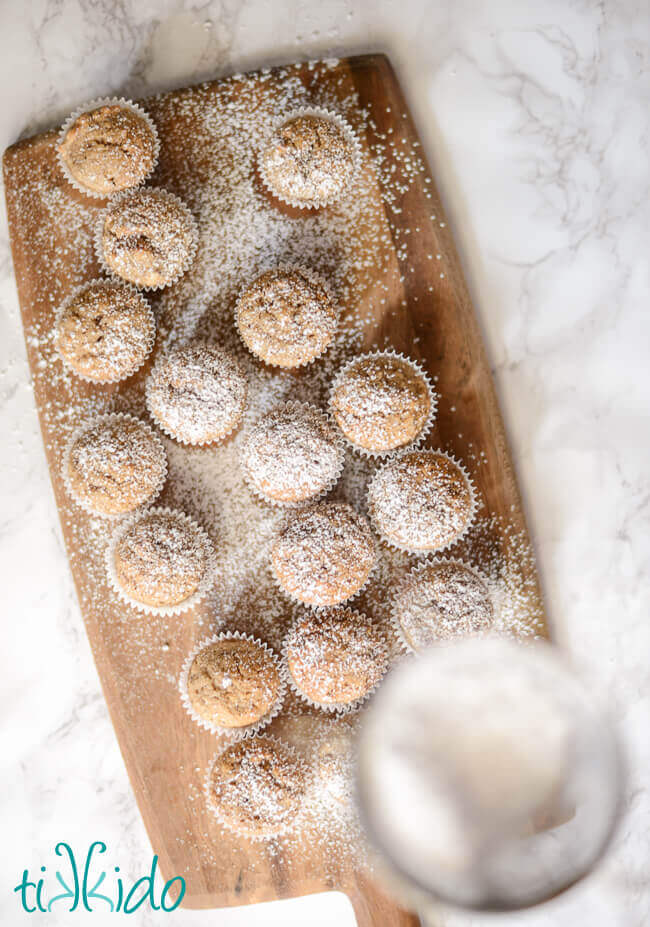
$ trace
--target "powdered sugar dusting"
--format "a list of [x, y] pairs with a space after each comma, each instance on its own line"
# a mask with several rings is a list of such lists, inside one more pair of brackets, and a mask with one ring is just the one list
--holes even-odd
[[[146, 103], [161, 136], [161, 155], [154, 181], [182, 197], [196, 219], [199, 239], [196, 260], [175, 285], [151, 295], [160, 334], [158, 355], [199, 339], [228, 351], [239, 361], [248, 381], [248, 406], [241, 425], [220, 446], [192, 447], [164, 438], [170, 474], [163, 495], [164, 504], [176, 506], [205, 526], [215, 545], [216, 582], [200, 610], [182, 615], [138, 615], [107, 587], [104, 554], [108, 539], [105, 520], [78, 512], [56, 488], [80, 600], [95, 650], [103, 648], [119, 686], [122, 714], [121, 736], [134, 742], [160, 721], [160, 709], [183, 712], [177, 692], [178, 675], [191, 642], [220, 627], [255, 634], [277, 650], [296, 615], [267, 570], [273, 542], [287, 513], [260, 501], [246, 486], [239, 461], [248, 428], [288, 398], [324, 407], [335, 372], [352, 357], [374, 345], [389, 347], [393, 316], [403, 308], [405, 275], [411, 273], [409, 246], [417, 234], [403, 222], [404, 197], [422, 181], [424, 167], [415, 149], [376, 127], [381, 119], [360, 109], [345, 70], [317, 62], [304, 82], [293, 68], [201, 86], [174, 96], [164, 95]], [[75, 194], [56, 165], [51, 134], [52, 160], [47, 167], [16, 156], [8, 164], [11, 214], [38, 216], [29, 242], [17, 245], [47, 258], [35, 272], [39, 281], [27, 337], [45, 443], [59, 455], [73, 429], [99, 413], [115, 410], [146, 414], [142, 377], [137, 376], [114, 391], [85, 385], [64, 369], [53, 347], [53, 313], [73, 288], [98, 274], [92, 236], [100, 210]], [[331, 207], [296, 218], [271, 206], [258, 176], [256, 159], [263, 130], [302, 106], [317, 106], [339, 112], [363, 140], [367, 128], [374, 136], [373, 153], [364, 145], [359, 168], [349, 186]], [[283, 261], [313, 269], [328, 279], [341, 312], [340, 325], [326, 354], [299, 374], [263, 367], [244, 348], [234, 326], [234, 306], [243, 286]], [[520, 635], [544, 633], [528, 539], [505, 520], [483, 513], [462, 540], [458, 553], [485, 572], [496, 604], [495, 627]], [[186, 800], [169, 807], [178, 825], [177, 842], [197, 864], [220, 865], [225, 845], [203, 821], [203, 744], [185, 715], [187, 736], [179, 739], [179, 781], [190, 782]], [[336, 801], [315, 777], [307, 786], [308, 819], [318, 835], [320, 875], [363, 864], [364, 846], [349, 803]], [[391, 641], [395, 659], [399, 650], [391, 625], [390, 594], [415, 561], [405, 553], [379, 545], [375, 570], [355, 603]], [[306, 756], [330, 723], [291, 694], [272, 728]], [[363, 511], [373, 462], [349, 455], [332, 497]], [[260, 853], [289, 866], [300, 846], [308, 859], [310, 837], [294, 832], [260, 845]], [[151, 801], [168, 808], [168, 798], [153, 779]], [[441, 445], [453, 452], [453, 432], [448, 430]], [[474, 476], [484, 462], [465, 458]]]

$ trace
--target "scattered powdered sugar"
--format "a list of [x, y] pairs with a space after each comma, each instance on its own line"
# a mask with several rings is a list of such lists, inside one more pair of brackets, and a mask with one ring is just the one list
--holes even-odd
[[[256, 635], [278, 651], [297, 613], [274, 582], [269, 566], [273, 542], [286, 522], [287, 512], [264, 503], [247, 486], [239, 460], [251, 427], [288, 399], [311, 403], [324, 409], [334, 374], [350, 359], [373, 344], [389, 347], [392, 318], [405, 306], [405, 282], [416, 232], [403, 221], [404, 198], [422, 179], [425, 169], [415, 149], [378, 129], [376, 118], [361, 110], [344, 72], [323, 63], [313, 65], [307, 87], [293, 68], [201, 86], [174, 96], [163, 95], [146, 103], [161, 136], [161, 158], [154, 179], [187, 202], [198, 228], [198, 249], [192, 266], [174, 285], [151, 295], [160, 334], [158, 356], [198, 340], [229, 352], [241, 366], [248, 382], [247, 408], [240, 423], [220, 445], [188, 446], [164, 437], [170, 474], [162, 496], [164, 504], [181, 509], [206, 529], [215, 546], [216, 582], [200, 611], [182, 616], [141, 615], [123, 604], [107, 585], [104, 554], [109, 538], [105, 520], [81, 513], [56, 489], [79, 598], [96, 652], [104, 653], [119, 688], [122, 721], [120, 736], [135, 742], [161, 721], [159, 705], [176, 705], [178, 674], [187, 654], [184, 630], [198, 639], [220, 627]], [[58, 458], [72, 431], [101, 412], [116, 411], [146, 414], [142, 377], [124, 382], [117, 392], [86, 385], [64, 368], [54, 349], [53, 313], [74, 288], [97, 274], [93, 237], [100, 209], [79, 198], [61, 175], [53, 154], [51, 166], [16, 157], [7, 162], [9, 203], [12, 213], [37, 217], [20, 248], [39, 257], [32, 270], [37, 282], [28, 292], [34, 303], [26, 334], [45, 444]], [[294, 217], [275, 208], [267, 199], [258, 176], [257, 153], [265, 129], [301, 106], [316, 106], [339, 112], [361, 138], [367, 128], [374, 138], [372, 153], [364, 146], [355, 176], [331, 208]], [[331, 285], [341, 322], [326, 355], [297, 374], [260, 365], [243, 346], [233, 321], [236, 301], [244, 286], [282, 262], [318, 271]], [[489, 514], [475, 521], [454, 552], [485, 573], [495, 605], [494, 628], [520, 636], [545, 633], [531, 553], [526, 533]], [[352, 807], [334, 798], [315, 776], [307, 784], [308, 826], [259, 847], [281, 865], [308, 859], [316, 842], [320, 876], [364, 864], [365, 848]], [[224, 847], [202, 820], [204, 767], [199, 764], [199, 742], [190, 728], [178, 745], [179, 776], [191, 783], [186, 801], [171, 804], [152, 779], [152, 798], [175, 816], [178, 846], [188, 848], [190, 857], [218, 867]], [[396, 660], [399, 650], [390, 615], [392, 593], [415, 561], [407, 553], [377, 544], [376, 567], [355, 603], [389, 639]], [[345, 725], [345, 719], [330, 722], [291, 694], [271, 729], [309, 757], [326, 725]], [[373, 462], [347, 453], [342, 474], [330, 497], [363, 513]], [[151, 763], [168, 760], [168, 743], [160, 737], [160, 755], [150, 755]], [[485, 464], [478, 459], [470, 464], [473, 473]]]

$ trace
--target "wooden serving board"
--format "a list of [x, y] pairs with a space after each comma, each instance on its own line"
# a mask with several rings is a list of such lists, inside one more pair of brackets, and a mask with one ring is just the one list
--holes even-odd
[[[154, 180], [184, 197], [200, 218], [202, 238], [196, 265], [175, 287], [151, 298], [159, 316], [159, 344], [192, 311], [199, 330], [209, 324], [212, 312], [229, 311], [244, 270], [231, 258], [222, 265], [217, 237], [241, 202], [233, 191], [248, 183], [258, 201], [256, 222], [284, 222], [275, 230], [282, 248], [310, 234], [317, 268], [335, 277], [350, 345], [341, 340], [339, 357], [359, 348], [391, 346], [420, 360], [435, 379], [440, 401], [436, 425], [427, 443], [452, 451], [467, 464], [482, 500], [482, 526], [463, 547], [465, 553], [518, 580], [518, 630], [545, 635], [547, 630], [518, 491], [483, 344], [442, 208], [396, 78], [385, 56], [369, 55], [334, 62], [306, 63], [227, 79], [165, 94], [144, 102], [161, 133], [161, 158]], [[55, 131], [17, 143], [5, 152], [3, 164], [13, 260], [36, 401], [54, 490], [81, 608], [109, 710], [143, 818], [165, 878], [183, 874], [188, 885], [184, 905], [196, 908], [235, 905], [339, 888], [350, 896], [360, 927], [415, 925], [418, 918], [401, 910], [358, 862], [320, 839], [292, 838], [273, 851], [221, 832], [201, 800], [201, 777], [215, 749], [215, 738], [196, 729], [183, 712], [175, 685], [185, 654], [214, 624], [221, 588], [194, 612], [166, 622], [148, 620], [120, 604], [107, 588], [97, 537], [103, 523], [85, 514], [67, 497], [60, 475], [60, 456], [71, 429], [87, 416], [103, 410], [143, 410], [142, 387], [147, 368], [122, 385], [94, 387], [64, 373], [52, 345], [53, 312], [73, 287], [100, 273], [92, 247], [92, 230], [102, 203], [84, 197], [66, 183], [54, 158]], [[359, 134], [364, 156], [364, 179], [353, 227], [337, 205], [310, 219], [269, 200], [254, 174], [254, 164], [230, 152], [227, 127], [235, 111], [250, 130], [250, 113], [258, 107], [260, 124], [278, 112], [279, 103], [328, 105], [340, 108]], [[162, 502], [178, 503], [177, 484], [187, 464], [176, 456]], [[246, 247], [244, 222], [221, 244], [230, 255]], [[308, 374], [285, 374], [284, 396], [309, 384]], [[182, 500], [192, 513], [206, 522], [207, 499]], [[229, 453], [220, 449], [188, 452], [188, 468], [203, 454]], [[285, 735], [288, 722], [280, 717], [272, 729]], [[262, 581], [252, 565], [250, 589]], [[215, 216], [214, 202], [222, 203], [223, 217]], [[212, 295], [201, 303], [202, 284]], [[201, 200], [210, 189], [210, 208]]]

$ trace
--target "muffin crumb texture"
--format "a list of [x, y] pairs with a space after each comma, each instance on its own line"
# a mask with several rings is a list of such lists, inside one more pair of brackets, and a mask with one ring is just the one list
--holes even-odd
[[338, 312], [329, 293], [317, 277], [301, 269], [280, 269], [265, 272], [244, 290], [238, 302], [236, 312], [237, 325], [242, 339], [251, 352], [268, 364], [288, 368], [298, 367], [313, 361], [324, 352], [336, 333]]
[[368, 490], [368, 509], [378, 531], [389, 541], [402, 548], [416, 552], [437, 551], [453, 543], [467, 528], [475, 514], [472, 488], [463, 470], [443, 453], [432, 451], [410, 451], [382, 466], [373, 479]]
[[156, 137], [147, 120], [129, 107], [117, 103], [104, 105], [80, 115], [70, 126], [58, 146], [58, 152], [69, 173], [80, 186], [95, 194], [105, 197], [138, 185], [151, 173], [155, 164], [157, 145]]
[[340, 125], [333, 119], [316, 115], [304, 114], [288, 119], [276, 131], [269, 147], [263, 152], [261, 165], [262, 172], [271, 191], [285, 201], [299, 205], [317, 207], [331, 201], [341, 193], [352, 177], [355, 166], [355, 153], [353, 145]]
[[143, 363], [154, 346], [155, 324], [152, 312], [144, 298], [128, 286], [104, 281], [94, 281], [82, 288], [62, 309], [56, 323], [56, 341], [59, 354], [66, 365], [82, 378], [97, 382], [116, 382], [133, 374]]
[[407, 359], [385, 353], [362, 356], [352, 361], [335, 380], [330, 401], [333, 414], [342, 432], [351, 444], [370, 453], [382, 454], [402, 448], [414, 442], [419, 437], [429, 420], [432, 412], [432, 402], [426, 379], [414, 364]]
[[205, 541], [197, 527], [180, 513], [152, 510], [135, 521], [120, 537], [114, 551], [114, 566], [117, 582], [127, 596], [146, 606], [157, 607], [176, 606], [188, 599], [196, 593], [205, 577], [208, 565]]
[[104, 261], [108, 269], [118, 276], [138, 287], [157, 289], [175, 282], [189, 267], [196, 247], [196, 231], [192, 217], [186, 206], [162, 189], [147, 188], [125, 193], [109, 204], [104, 216], [101, 234], [101, 247]]
[[233, 638], [212, 642], [198, 652], [189, 669], [187, 684], [188, 697], [194, 712], [205, 721], [218, 727], [235, 729], [258, 723], [270, 712], [278, 698], [281, 688], [280, 674], [273, 655], [259, 643], [250, 640]]
[[288, 745], [278, 740], [257, 735], [230, 746], [216, 757], [209, 776], [208, 793], [210, 803], [218, 819], [230, 829], [238, 833], [254, 837], [271, 837], [286, 830], [294, 824], [303, 804], [307, 788], [307, 766]]
[[154, 420], [171, 436], [182, 442], [190, 444], [206, 444], [222, 440], [236, 427], [245, 411], [247, 396], [247, 381], [243, 369], [235, 357], [222, 348], [205, 344], [191, 344], [184, 348], [172, 350], [158, 359], [147, 381], [147, 406]]
[[316, 704], [333, 707], [349, 706], [368, 695], [380, 681], [387, 667], [388, 649], [383, 634], [365, 615], [348, 608], [340, 608], [314, 614], [307, 614], [298, 620], [289, 633], [285, 646], [286, 662], [291, 677], [299, 692]]
[[494, 620], [494, 610], [488, 586], [484, 578], [468, 565], [457, 561], [433, 560], [413, 569], [406, 577], [395, 595], [393, 606], [395, 618], [407, 643], [412, 650], [419, 651], [441, 640], [449, 640], [459, 636], [483, 633], [489, 630]]
[[375, 545], [371, 530], [365, 519], [346, 503], [319, 503], [296, 514], [275, 540], [271, 554], [274, 573], [281, 587], [291, 598], [308, 605], [321, 607], [339, 604], [356, 594], [366, 583], [375, 563]]
[[305, 502], [329, 489], [337, 479], [343, 466], [344, 454], [334, 429], [327, 417], [319, 410], [307, 404], [290, 403], [271, 412], [259, 420], [247, 436], [242, 453], [242, 466], [251, 485], [261, 494], [278, 503], [291, 505]]
[[121, 416], [98, 421], [83, 429], [71, 444], [65, 465], [67, 482], [74, 497], [94, 513], [111, 516], [127, 513], [146, 503], [151, 502], [161, 488], [166, 472], [166, 456], [161, 443], [146, 424], [133, 418]]

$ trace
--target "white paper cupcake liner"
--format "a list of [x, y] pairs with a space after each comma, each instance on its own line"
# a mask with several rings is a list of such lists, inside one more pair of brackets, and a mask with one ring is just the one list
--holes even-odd
[[[220, 445], [230, 437], [242, 423], [247, 409], [249, 384], [247, 379], [247, 392], [244, 405], [238, 417], [234, 419], [229, 429], [223, 432], [219, 438], [208, 438], [201, 440], [190, 440], [171, 430], [153, 411], [150, 397], [151, 385], [158, 369], [162, 366], [168, 354], [163, 351], [157, 357], [145, 381], [145, 401], [147, 410], [152, 420], [165, 435], [176, 442], [187, 447], [203, 447], [215, 445]], [[192, 342], [193, 345], [199, 342]], [[186, 347], [190, 346], [189, 342]]]
[[[341, 717], [357, 710], [370, 698], [380, 685], [388, 671], [390, 660], [389, 646], [384, 634], [382, 636], [385, 646], [385, 659], [382, 674], [375, 684], [368, 692], [351, 702], [337, 703], [326, 703], [315, 700], [303, 691], [296, 682], [289, 667], [287, 643], [297, 624], [304, 620], [304, 616], [299, 616], [292, 623], [283, 641], [282, 648], [282, 666], [286, 682], [290, 689], [303, 701], [312, 707]], [[363, 618], [368, 618], [355, 609], [349, 609], [353, 614]], [[347, 607], [345, 606], [333, 606], [332, 608]]]
[[[156, 320], [154, 312], [146, 299], [140, 291], [127, 281], [116, 277], [111, 279], [97, 278], [78, 286], [70, 293], [56, 310], [54, 322], [54, 341], [57, 354], [64, 367], [81, 380], [96, 385], [115, 383], [120, 382], [134, 375], [145, 363], [153, 351], [156, 335]], [[140, 361], [134, 364], [118, 377], [102, 378], [96, 378], [90, 377], [78, 371], [60, 352], [58, 330], [63, 314], [76, 299], [91, 286], [109, 289], [120, 285], [140, 301], [147, 314], [149, 320], [148, 345], [146, 352]]]
[[[374, 519], [369, 501], [373, 484], [384, 467], [379, 467], [370, 479], [366, 492], [366, 509], [373, 528], [382, 541], [392, 549], [420, 557], [425, 557], [440, 554], [447, 550], [462, 540], [474, 523], [478, 507], [478, 497], [474, 483], [466, 468], [459, 460], [449, 453], [440, 449], [416, 449], [418, 452], [443, 456], [460, 469], [467, 481], [470, 494], [470, 515], [466, 524], [456, 535], [443, 545], [434, 549], [428, 549], [415, 548], [404, 545], [386, 535]], [[413, 449], [400, 452], [389, 459], [383, 466], [388, 466], [395, 462], [402, 454], [411, 453]]]
[[[279, 658], [271, 648], [259, 639], [247, 634], [223, 631], [202, 640], [190, 653], [184, 662], [180, 675], [179, 688], [182, 703], [187, 713], [198, 726], [211, 733], [225, 737], [229, 742], [233, 742], [244, 739], [258, 733], [269, 724], [281, 711], [286, 695], [287, 687]], [[257, 722], [238, 728], [223, 727], [205, 720], [195, 711], [189, 698], [188, 687], [189, 671], [194, 660], [201, 651], [210, 645], [225, 640], [243, 640], [255, 645], [262, 649], [271, 659], [278, 670], [281, 680], [277, 698], [269, 711], [261, 718]]]
[[[340, 307], [329, 282], [322, 274], [299, 263], [285, 261], [261, 271], [242, 288], [236, 302], [234, 312], [234, 323], [240, 339], [246, 350], [266, 366], [276, 370], [297, 370], [317, 361], [327, 353], [336, 335], [340, 319]], [[293, 272], [306, 277], [310, 282], [323, 288], [336, 309], [337, 317], [336, 328], [330, 341], [319, 354], [294, 365], [290, 367], [270, 362], [250, 347], [244, 338], [239, 325], [239, 309], [241, 301], [246, 291], [265, 273], [270, 271]]]
[[[176, 195], [161, 187], [135, 187], [116, 194], [110, 198], [107, 205], [99, 214], [95, 228], [94, 241], [95, 252], [102, 269], [111, 279], [129, 283], [137, 289], [147, 292], [155, 292], [171, 286], [177, 282], [190, 268], [194, 262], [198, 248], [199, 234], [196, 220], [186, 203]], [[125, 200], [142, 192], [156, 194], [176, 203], [183, 211], [191, 223], [193, 235], [186, 260], [174, 277], [163, 283], [153, 286], [140, 285], [126, 279], [113, 270], [105, 260], [103, 245], [103, 231], [106, 218], [110, 211]]]
[[[269, 569], [270, 575], [276, 587], [283, 595], [288, 600], [293, 603], [316, 612], [324, 611], [341, 606], [347, 606], [361, 595], [367, 588], [379, 566], [379, 553], [377, 543], [373, 536], [374, 561], [372, 566], [364, 583], [353, 593], [346, 598], [338, 602], [322, 605], [309, 603], [304, 601], [288, 591], [282, 584], [276, 573], [271, 555], [269, 558]], [[285, 522], [278, 530], [276, 537], [282, 532], [289, 522], [285, 520]]]
[[73, 176], [59, 151], [59, 147], [63, 141], [68, 131], [76, 120], [82, 115], [105, 106], [116, 105], [130, 110], [145, 121], [151, 132], [154, 142], [154, 154], [152, 166], [136, 185], [125, 189], [131, 190], [138, 189], [151, 177], [158, 163], [160, 148], [159, 136], [155, 125], [149, 114], [137, 104], [124, 98], [105, 97], [93, 100], [76, 109], [64, 122], [61, 129], [55, 146], [55, 150], [58, 162], [66, 179], [73, 187], [86, 196], [105, 201], [110, 195], [99, 193], [84, 186]]
[[[195, 607], [208, 593], [216, 581], [216, 558], [213, 544], [205, 530], [193, 519], [182, 511], [168, 507], [151, 506], [138, 511], [135, 515], [120, 523], [108, 544], [105, 555], [106, 572], [109, 583], [115, 594], [127, 605], [145, 614], [167, 617], [184, 613]], [[181, 518], [198, 533], [202, 541], [206, 558], [206, 567], [205, 574], [196, 591], [186, 599], [176, 605], [164, 606], [151, 606], [141, 602], [128, 595], [121, 587], [115, 571], [114, 558], [117, 545], [122, 537], [128, 532], [133, 525], [150, 513], [170, 515]]]
[[253, 424], [244, 438], [240, 454], [240, 463], [241, 471], [247, 487], [254, 496], [265, 504], [284, 509], [296, 509], [306, 507], [322, 499], [329, 494], [339, 481], [345, 464], [345, 447], [335, 423], [329, 415], [311, 403], [294, 400], [289, 400], [275, 407], [267, 414], [274, 414], [281, 411], [299, 412], [307, 409], [318, 414], [333, 428], [339, 460], [339, 465], [336, 473], [325, 487], [316, 494], [304, 500], [292, 501], [278, 500], [267, 495], [255, 485], [244, 463], [243, 458], [246, 446], [251, 438], [251, 431], [257, 423]]
[[[437, 413], [437, 397], [430, 379], [423, 367], [413, 359], [392, 349], [369, 352], [355, 356], [338, 371], [331, 385], [329, 396], [329, 402], [330, 414], [347, 445], [362, 456], [374, 459], [382, 459], [404, 451], [419, 449], [432, 427]], [[342, 430], [336, 419], [332, 403], [332, 398], [338, 386], [351, 367], [363, 358], [385, 357], [402, 361], [423, 378], [429, 398], [430, 410], [428, 418], [418, 435], [409, 444], [383, 451], [371, 451], [352, 441]]]
[[[168, 460], [163, 444], [156, 432], [143, 420], [132, 414], [115, 412], [117, 413], [108, 413], [91, 418], [75, 429], [67, 442], [62, 455], [61, 474], [67, 493], [80, 508], [92, 515], [114, 521], [132, 516], [136, 512], [152, 505], [160, 494], [166, 481], [168, 473]], [[104, 513], [93, 508], [88, 502], [77, 495], [72, 487], [69, 476], [69, 462], [72, 449], [78, 438], [88, 430], [98, 425], [114, 421], [133, 422], [144, 428], [154, 441], [161, 454], [164, 466], [159, 483], [154, 491], [148, 499], [133, 509], [122, 513]]]
[[299, 763], [303, 771], [305, 783], [305, 795], [301, 807], [293, 817], [265, 833], [259, 833], [245, 829], [240, 829], [232, 822], [223, 817], [218, 806], [213, 800], [211, 787], [212, 773], [215, 763], [222, 753], [233, 745], [231, 742], [225, 745], [214, 754], [206, 770], [203, 787], [204, 795], [209, 809], [220, 826], [226, 831], [254, 842], [272, 841], [293, 831], [299, 829], [307, 810], [307, 797], [313, 781], [313, 770], [293, 746], [286, 741], [274, 735], [267, 733], [255, 735], [259, 739], [279, 745], [290, 753]]
[[[326, 207], [340, 199], [351, 187], [360, 170], [361, 160], [361, 147], [358, 137], [350, 126], [340, 114], [326, 108], [312, 107], [300, 107], [274, 121], [271, 129], [264, 139], [264, 147], [260, 147], [257, 160], [259, 175], [266, 190], [276, 199], [293, 208], [307, 210], [314, 210]], [[273, 139], [278, 130], [287, 123], [296, 118], [305, 116], [311, 116], [332, 121], [341, 129], [351, 148], [354, 165], [352, 171], [345, 185], [335, 194], [318, 200], [308, 201], [302, 201], [287, 197], [277, 191], [273, 186], [268, 176], [264, 165], [262, 156], [267, 147], [273, 143]]]
[[[390, 624], [404, 653], [414, 655], [420, 653], [410, 643], [399, 619], [395, 604], [399, 595], [409, 578], [424, 571], [432, 564], [440, 564], [444, 563], [458, 565], [472, 573], [485, 584], [490, 593], [490, 600], [494, 610], [494, 603], [492, 599], [491, 584], [483, 572], [465, 560], [454, 557], [435, 555], [421, 560], [407, 572], [398, 586], [392, 598], [390, 612]], [[440, 643], [445, 643], [445, 639], [441, 639]]]

